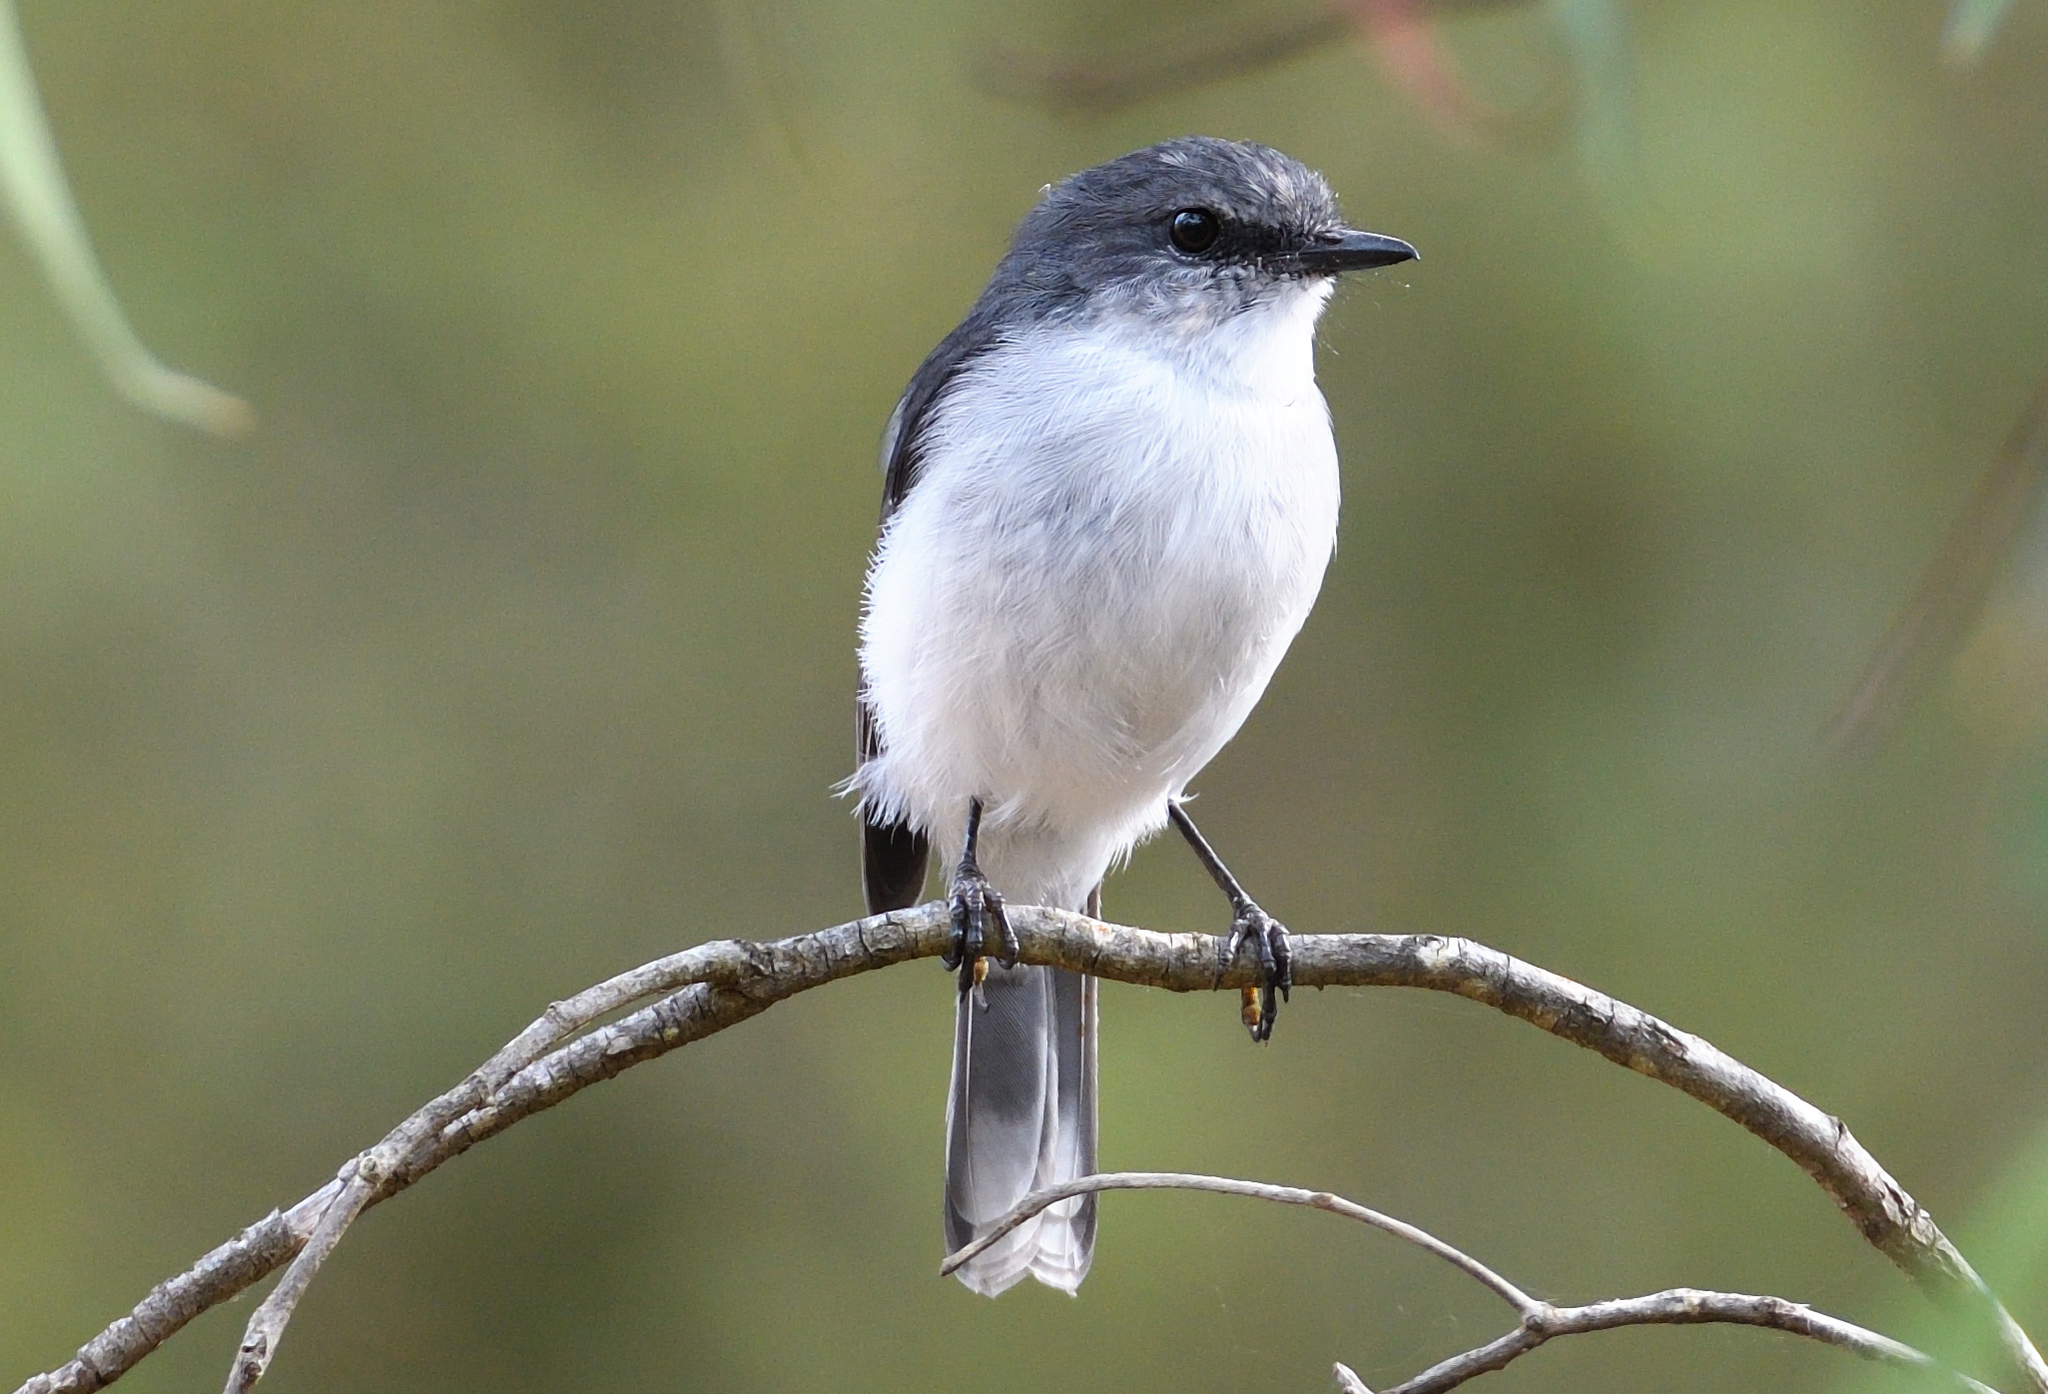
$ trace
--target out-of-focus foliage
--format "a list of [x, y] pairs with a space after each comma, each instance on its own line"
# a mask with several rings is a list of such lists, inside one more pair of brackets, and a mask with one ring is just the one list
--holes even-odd
[[1548, 0], [1570, 56], [1581, 117], [1578, 135], [1581, 157], [1589, 171], [1606, 170], [1621, 178], [1633, 173], [1635, 160], [1633, 75], [1625, 9], [1620, 0]]
[[38, 259], [55, 295], [120, 392], [148, 411], [222, 434], [241, 435], [253, 426], [248, 405], [211, 386], [163, 366], [148, 352], [129, 325], [96, 260], [70, 192], [42, 112], [13, 2], [0, 3], [0, 184], [17, 230]]
[[[1870, 759], [1824, 768], [1815, 737], [2048, 366], [2048, 11], [2017, 5], [1971, 69], [1941, 62], [1941, 9], [1918, 0], [1629, 4], [1617, 31], [1577, 4], [1425, 9], [1447, 64], [1493, 111], [1574, 113], [1525, 140], [1451, 135], [1355, 41], [1075, 120], [982, 89], [976, 54], [1128, 52], [1181, 25], [1221, 31], [1283, 5], [809, 0], [70, 3], [22, 12], [51, 126], [108, 275], [147, 342], [253, 400], [263, 429], [222, 443], [140, 416], [111, 395], [21, 249], [0, 246], [0, 1371], [44, 1369], [210, 1243], [300, 1193], [566, 991], [688, 941], [817, 927], [859, 908], [852, 819], [828, 791], [851, 761], [852, 632], [878, 495], [873, 448], [899, 386], [964, 308], [1045, 181], [1157, 138], [1196, 130], [1268, 140], [1326, 170], [1358, 221], [1415, 240], [1425, 261], [1348, 287], [1326, 321], [1321, 367], [1346, 466], [1346, 524], [1321, 604], [1247, 729], [1201, 781], [1204, 827], [1266, 906], [1300, 928], [1469, 933], [1694, 1028], [1843, 1117], [1941, 1218], [2038, 1239], [2024, 1181], [2048, 1115], [2048, 782], [2040, 632], [2023, 565], [1944, 679]], [[1418, 1255], [1302, 1217], [1195, 1197], [1112, 1197], [1080, 1300], [1024, 1290], [989, 1305], [934, 1275], [950, 988], [937, 968], [897, 971], [812, 996], [520, 1126], [366, 1219], [312, 1293], [270, 1378], [278, 1390], [1324, 1389], [1335, 1358], [1376, 1386], [1494, 1328], [1499, 1313]], [[1432, 1227], [1541, 1293], [1574, 1298], [1684, 1283], [1773, 1291], [1904, 1329], [1903, 1285], [1783, 1159], [1683, 1099], [1464, 1003], [1382, 993], [1298, 994], [1269, 1050], [1246, 1047], [1230, 1001], [1104, 991], [1102, 1161], [1324, 1185]], [[1834, 1388], [1845, 1356], [1750, 1332], [1653, 1331], [1558, 1345], [1499, 1377], [1523, 1390]], [[1154, 846], [1109, 886], [1110, 913], [1161, 927], [1221, 927], [1214, 890], [1179, 848]], [[207, 1317], [128, 1379], [138, 1392], [218, 1381], [246, 1306]], [[2048, 1298], [2019, 1283], [2021, 1318], [2048, 1332]]]
[[2025, 586], [2006, 586], [1987, 617], [1984, 603], [2019, 554], [2022, 562], [2013, 580], [2024, 580], [2042, 554], [2040, 546], [2019, 547], [2030, 522], [2039, 518], [2044, 484], [2048, 482], [2048, 386], [2041, 388], [1983, 474], [1928, 563], [1918, 586], [1876, 649], [1861, 678], [1831, 720], [1824, 738], [1832, 758], [1850, 758], [1887, 738], [1904, 710], [1921, 698], [1974, 627], [1980, 639], [1963, 671], [1980, 697], [2007, 688], [2006, 708], [1996, 723], [2023, 731], [2037, 723], [2026, 715], [2038, 677], [2021, 661], [2009, 678], [1986, 670], [1999, 651], [2038, 648], [2028, 635], [2048, 621], [2048, 612]]
[[1979, 59], [2007, 16], [2012, 0], [1952, 0], [1942, 38], [1944, 52], [1953, 61], [1965, 64], [1974, 63]]

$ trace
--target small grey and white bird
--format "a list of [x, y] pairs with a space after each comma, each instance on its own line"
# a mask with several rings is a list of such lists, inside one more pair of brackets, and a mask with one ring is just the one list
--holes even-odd
[[[1180, 806], [1187, 784], [1241, 727], [1312, 606], [1335, 542], [1340, 482], [1328, 412], [1314, 379], [1313, 332], [1339, 273], [1413, 259], [1409, 243], [1347, 227], [1324, 178], [1280, 152], [1255, 144], [1187, 137], [1140, 150], [1047, 187], [967, 317], [923, 362], [897, 406], [883, 441], [884, 505], [861, 624], [858, 793], [870, 913], [914, 903], [934, 845], [954, 869], [950, 883], [959, 987], [949, 1107], [944, 1229], [949, 1251], [963, 1246], [1029, 1191], [1094, 1171], [1096, 1152], [1096, 987], [1092, 978], [1017, 963], [1003, 899], [1097, 913], [1104, 873], [1171, 820], [1232, 901], [1228, 963], [1248, 941], [1266, 987], [1245, 1013], [1255, 1039], [1265, 1039], [1289, 982], [1286, 931], [1243, 892]], [[1026, 1276], [1072, 1293], [1089, 1270], [1096, 1220], [1092, 1195], [1050, 1208], [958, 1271], [968, 1288], [993, 1296]]]

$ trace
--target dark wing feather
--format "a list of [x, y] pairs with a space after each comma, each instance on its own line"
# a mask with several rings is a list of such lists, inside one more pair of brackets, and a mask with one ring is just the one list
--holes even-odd
[[[868, 913], [877, 914], [914, 905], [923, 891], [930, 846], [924, 834], [902, 822], [881, 823], [872, 820], [862, 811], [862, 880]], [[879, 752], [879, 738], [869, 706], [864, 699], [857, 703], [858, 759], [863, 764]]]
[[[885, 482], [880, 524], [884, 529], [915, 483], [920, 469], [923, 428], [947, 385], [971, 361], [994, 343], [992, 320], [979, 306], [924, 361], [895, 409], [881, 447]], [[929, 857], [929, 841], [924, 832], [902, 822], [881, 823], [872, 820], [862, 811], [863, 886], [869, 914], [909, 907], [921, 896]], [[864, 697], [857, 699], [857, 761], [863, 765], [881, 752], [880, 735], [872, 710]]]
[[909, 383], [893, 414], [881, 445], [885, 483], [881, 519], [883, 526], [912, 490], [922, 465], [923, 438], [933, 409], [958, 373], [996, 344], [995, 314], [987, 296], [927, 357]]

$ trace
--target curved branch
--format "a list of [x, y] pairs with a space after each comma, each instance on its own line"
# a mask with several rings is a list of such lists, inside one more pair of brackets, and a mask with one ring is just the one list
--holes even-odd
[[[1889, 1337], [1779, 1297], [1679, 1288], [1631, 1298], [1610, 1299], [1575, 1307], [1560, 1307], [1533, 1297], [1472, 1256], [1421, 1228], [1330, 1193], [1200, 1174], [1161, 1172], [1099, 1173], [1028, 1193], [985, 1234], [944, 1259], [940, 1272], [946, 1276], [1046, 1207], [1078, 1195], [1114, 1190], [1184, 1190], [1233, 1195], [1324, 1210], [1360, 1221], [1431, 1253], [1491, 1290], [1517, 1312], [1518, 1327], [1500, 1338], [1447, 1359], [1385, 1394], [1443, 1394], [1480, 1374], [1496, 1371], [1553, 1338], [1638, 1325], [1737, 1324], [1780, 1330], [1846, 1349], [1867, 1359], [1940, 1374], [1973, 1394], [1995, 1394], [1988, 1387]], [[1372, 1394], [1354, 1372], [1339, 1363], [1333, 1371], [1342, 1389]]]
[[[30, 1379], [16, 1394], [85, 1394], [109, 1384], [191, 1319], [293, 1260], [332, 1212], [334, 1238], [359, 1214], [497, 1132], [625, 1069], [748, 1019], [787, 997], [857, 974], [943, 953], [950, 943], [949, 913], [941, 902], [772, 942], [716, 941], [632, 971], [556, 1005], [462, 1083], [420, 1110], [321, 1189], [282, 1214], [266, 1217], [157, 1289], [59, 1369]], [[1392, 986], [1456, 993], [1522, 1020], [1685, 1092], [1757, 1135], [1806, 1170], [1870, 1241], [1933, 1299], [1986, 1320], [2036, 1394], [2048, 1394], [2048, 1365], [1932, 1219], [1850, 1134], [1842, 1123], [1704, 1041], [1610, 997], [1476, 943], [1439, 935], [1297, 935], [1292, 938], [1296, 986]], [[1020, 905], [1008, 911], [1024, 960], [1175, 991], [1243, 988], [1255, 980], [1249, 964], [1216, 974], [1219, 940], [1207, 935], [1158, 933]], [[323, 1241], [279, 1305], [283, 1317], [331, 1246]], [[593, 1020], [656, 994], [668, 994], [618, 1020], [568, 1039]], [[249, 1334], [263, 1337], [260, 1360], [267, 1365], [283, 1325], [279, 1321]]]

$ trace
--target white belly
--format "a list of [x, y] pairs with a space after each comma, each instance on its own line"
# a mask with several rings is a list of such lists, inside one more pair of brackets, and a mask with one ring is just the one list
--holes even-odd
[[867, 697], [878, 719], [884, 751], [857, 779], [870, 806], [907, 817], [944, 848], [955, 847], [969, 797], [986, 801], [984, 868], [1011, 897], [1076, 906], [1113, 860], [1165, 821], [1165, 806], [1236, 731], [1259, 697], [1314, 600], [1335, 538], [1339, 476], [1325, 405], [1313, 382], [1308, 326], [1283, 322], [1287, 343], [1193, 344], [1196, 352], [1160, 353], [1137, 339], [1055, 328], [983, 356], [953, 387], [928, 431], [922, 476], [884, 534], [871, 571], [861, 655]]

